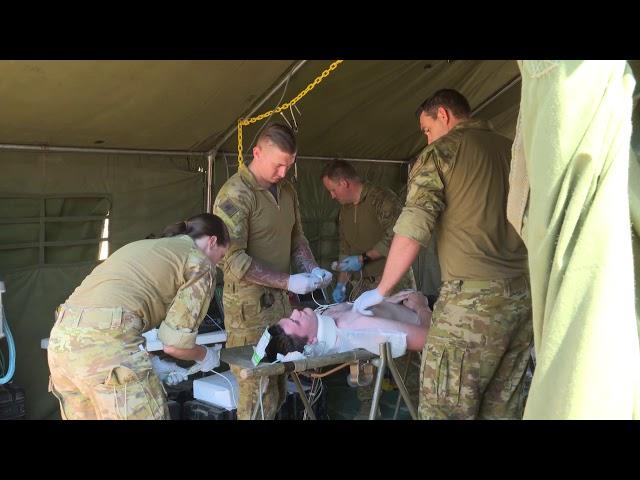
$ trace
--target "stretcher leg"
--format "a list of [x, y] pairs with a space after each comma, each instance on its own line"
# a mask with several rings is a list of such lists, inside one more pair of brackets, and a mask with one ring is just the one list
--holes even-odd
[[297, 372], [291, 372], [290, 376], [294, 383], [303, 403], [308, 416], [312, 420], [316, 420], [316, 417], [312, 409], [308, 399], [301, 384]]

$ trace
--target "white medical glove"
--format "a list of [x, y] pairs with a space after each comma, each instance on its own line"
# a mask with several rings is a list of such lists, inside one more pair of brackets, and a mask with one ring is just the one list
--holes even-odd
[[[196, 364], [200, 367], [197, 371], [208, 372], [212, 370], [220, 365], [220, 352], [222, 345], [220, 344], [216, 344], [210, 347], [203, 346], [207, 351], [205, 358], [201, 361], [196, 360]], [[194, 374], [190, 368], [189, 372]]]
[[158, 356], [152, 354], [151, 359], [152, 366], [154, 371], [161, 381], [169, 385], [175, 385], [187, 379], [188, 378], [187, 369], [180, 367], [175, 363], [160, 359]]
[[188, 376], [187, 369], [177, 366], [177, 369], [169, 373], [163, 381], [168, 385], [173, 386], [187, 380]]
[[320, 287], [321, 282], [321, 278], [313, 274], [309, 273], [300, 273], [298, 274], [290, 275], [287, 288], [290, 291], [297, 294], [305, 294], [311, 292], [315, 290]]
[[363, 293], [358, 297], [354, 303], [352, 310], [364, 315], [372, 317], [373, 313], [367, 309], [380, 303], [384, 300], [384, 296], [379, 293], [377, 289], [373, 289]]
[[317, 267], [313, 269], [311, 273], [321, 278], [321, 282], [320, 288], [324, 288], [328, 286], [331, 282], [333, 277], [332, 273], [326, 270], [319, 267]]

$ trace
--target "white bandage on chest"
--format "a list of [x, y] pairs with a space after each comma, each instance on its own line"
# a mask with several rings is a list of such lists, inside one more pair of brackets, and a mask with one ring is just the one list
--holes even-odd
[[380, 355], [380, 345], [386, 342], [390, 343], [392, 355], [393, 359], [405, 354], [407, 342], [406, 340], [407, 334], [403, 332], [395, 331], [385, 331], [377, 329], [356, 330], [340, 329], [340, 336], [336, 348], [338, 352], [343, 352], [359, 348], [365, 349], [374, 354]]
[[392, 357], [396, 358], [406, 353], [406, 333], [397, 331], [385, 331], [377, 329], [349, 330], [351, 329], [338, 329], [335, 322], [332, 317], [316, 313], [318, 320], [317, 343], [311, 344], [305, 346], [305, 355], [310, 356], [319, 356], [334, 353], [340, 353], [359, 348], [365, 349], [375, 354], [380, 354], [380, 344], [388, 341], [391, 345]]
[[318, 343], [324, 343], [327, 350], [331, 350], [335, 347], [337, 338], [337, 328], [335, 322], [332, 317], [325, 315], [317, 314], [318, 322], [318, 326], [317, 337]]

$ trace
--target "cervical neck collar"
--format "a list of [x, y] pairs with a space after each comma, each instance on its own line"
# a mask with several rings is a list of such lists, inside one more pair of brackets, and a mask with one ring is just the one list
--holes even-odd
[[325, 315], [317, 314], [318, 323], [317, 338], [318, 343], [324, 342], [327, 349], [331, 349], [335, 346], [337, 338], [337, 328], [335, 322], [332, 317]]

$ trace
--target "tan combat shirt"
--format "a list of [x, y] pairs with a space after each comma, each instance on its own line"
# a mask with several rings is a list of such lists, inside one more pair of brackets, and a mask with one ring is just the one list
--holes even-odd
[[215, 281], [214, 268], [210, 261], [187, 234], [175, 237], [143, 240], [130, 243], [117, 250], [90, 273], [65, 302], [71, 305], [90, 307], [121, 307], [134, 313], [144, 321], [145, 331], [159, 326], [158, 338], [165, 344], [181, 348], [193, 348], [198, 328], [208, 309]]
[[402, 203], [395, 193], [388, 189], [383, 188], [364, 182], [359, 204], [342, 205], [339, 212], [340, 258], [351, 255], [359, 255], [371, 249], [376, 249], [383, 257], [367, 263], [362, 271], [364, 276], [378, 276], [382, 274], [393, 236], [393, 227], [402, 210]]
[[231, 243], [226, 255], [221, 263], [221, 267], [225, 276], [225, 282], [233, 282], [240, 288], [245, 287], [249, 288], [255, 284], [242, 279], [250, 266], [253, 258], [269, 269], [289, 274], [291, 270], [291, 254], [302, 244], [308, 244], [303, 232], [297, 195], [293, 186], [289, 181], [283, 180], [276, 185], [277, 201], [269, 190], [259, 185], [252, 173], [245, 165], [241, 165], [237, 173], [227, 180], [216, 196], [213, 212], [224, 220], [230, 231]]
[[435, 229], [442, 280], [484, 280], [518, 277], [527, 271], [527, 251], [522, 241], [506, 218], [506, 207], [512, 142], [491, 129], [487, 123], [479, 120], [468, 120], [458, 124], [447, 134], [426, 147], [416, 162], [410, 174], [406, 204], [394, 228], [395, 233], [412, 239], [426, 247]]

